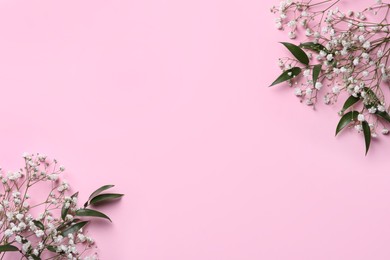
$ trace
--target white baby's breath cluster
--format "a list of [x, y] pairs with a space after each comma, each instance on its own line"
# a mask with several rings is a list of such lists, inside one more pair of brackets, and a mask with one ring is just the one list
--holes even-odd
[[[61, 180], [61, 175], [65, 168], [58, 165], [56, 160], [51, 161], [45, 156], [41, 154], [32, 154], [24, 153], [23, 157], [25, 162], [24, 168], [6, 173], [1, 170], [0, 175], [1, 186], [0, 193], [0, 256], [4, 257], [10, 251], [17, 251], [22, 256], [17, 259], [27, 259], [31, 260], [42, 259], [83, 259], [88, 260], [97, 259], [97, 255], [89, 250], [94, 248], [94, 240], [85, 234], [82, 228], [69, 231], [70, 226], [77, 222], [74, 213], [78, 210], [77, 203], [78, 198], [76, 194], [70, 197], [67, 193], [70, 187], [68, 182]], [[47, 188], [47, 194], [39, 201], [31, 195], [41, 195]], [[61, 219], [61, 212], [65, 208], [67, 213], [65, 217]], [[87, 255], [89, 251], [93, 255]]]
[[[304, 66], [295, 58], [288, 57], [279, 59], [278, 65], [284, 72], [296, 66], [302, 67], [302, 72], [288, 80], [290, 86], [294, 87], [294, 94], [308, 105], [313, 106], [322, 98], [325, 104], [334, 104], [340, 99], [345, 100], [351, 96], [360, 101], [352, 104], [345, 103], [339, 114], [343, 116], [347, 109], [357, 111], [359, 116], [349, 124], [359, 132], [362, 132], [362, 121], [369, 124], [371, 137], [376, 137], [378, 132], [387, 135], [389, 131], [386, 125], [390, 122], [388, 115], [388, 104], [385, 99], [389, 85], [390, 77], [390, 67], [389, 63], [390, 49], [390, 25], [387, 20], [390, 12], [390, 4], [377, 0], [364, 1], [369, 6], [362, 11], [348, 10], [342, 10], [337, 6], [342, 0], [305, 1], [284, 0], [277, 6], [272, 7], [271, 11], [276, 15], [275, 25], [277, 29], [286, 31], [289, 38], [300, 40], [300, 46], [305, 52], [310, 60], [310, 64]], [[321, 72], [315, 84], [313, 78], [313, 69], [318, 63], [321, 67]]]

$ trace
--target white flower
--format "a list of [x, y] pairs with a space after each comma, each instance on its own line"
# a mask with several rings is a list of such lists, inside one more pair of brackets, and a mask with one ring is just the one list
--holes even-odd
[[368, 41], [364, 42], [364, 43], [362, 47], [366, 49], [369, 49], [371, 45], [372, 44]]
[[21, 244], [22, 242], [22, 240], [20, 236], [18, 235], [19, 236], [15, 236], [15, 241]]
[[54, 181], [58, 180], [59, 176], [58, 174], [52, 174], [47, 176], [49, 180]]
[[383, 135], [387, 135], [389, 132], [390, 131], [386, 128], [383, 128], [381, 131], [381, 132]]
[[333, 59], [333, 54], [328, 54], [326, 58], [327, 58], [328, 61], [332, 61]]
[[20, 230], [24, 230], [27, 226], [24, 222], [20, 222], [18, 225], [18, 227]]
[[373, 106], [368, 109], [369, 113], [373, 114], [376, 113], [377, 110], [376, 107]]
[[348, 54], [348, 49], [347, 48], [343, 48], [340, 52], [340, 54], [344, 56]]
[[302, 90], [301, 89], [297, 87], [296, 89], [295, 87], [294, 94], [297, 96], [302, 96]]
[[313, 89], [312, 88], [308, 88], [305, 90], [305, 94], [307, 95], [311, 95], [313, 91]]
[[365, 78], [366, 77], [369, 75], [369, 72], [367, 71], [363, 71], [362, 74]]
[[61, 243], [63, 239], [63, 236], [60, 235], [55, 238], [56, 243]]
[[69, 214], [67, 214], [65, 218], [68, 222], [69, 221], [73, 220], [73, 216]]
[[29, 241], [25, 243], [22, 245], [22, 250], [23, 252], [27, 252], [29, 249], [31, 245], [31, 242]]
[[24, 152], [22, 155], [23, 158], [27, 160], [31, 160], [31, 154], [27, 153], [29, 152]]
[[292, 20], [288, 22], [287, 25], [289, 27], [295, 27], [296, 25], [296, 20]]
[[377, 111], [384, 112], [385, 111], [385, 107], [382, 105], [378, 105], [377, 109], [379, 110]]
[[80, 241], [82, 242], [86, 241], [86, 237], [82, 234], [78, 234], [77, 236]]
[[335, 94], [336, 94], [340, 93], [340, 89], [338, 85], [336, 85], [332, 88], [332, 92]]
[[362, 129], [362, 125], [358, 124], [360, 125], [355, 125], [354, 129], [355, 127], [355, 131], [356, 130], [359, 132], [361, 132], [363, 128]]
[[361, 122], [365, 121], [365, 116], [363, 114], [359, 114], [357, 119], [359, 119], [357, 120]]
[[5, 237], [9, 237], [13, 235], [13, 231], [10, 229], [8, 229], [4, 231], [4, 233]]
[[37, 237], [41, 237], [45, 234], [43, 230], [37, 230], [36, 229], [35, 234]]
[[291, 30], [288, 34], [288, 37], [291, 39], [295, 39], [296, 37], [296, 33], [292, 31]]
[[353, 65], [357, 66], [359, 63], [359, 59], [357, 56], [353, 61]]
[[318, 91], [319, 90], [322, 88], [322, 83], [320, 82], [316, 82], [315, 87]]
[[330, 99], [328, 95], [325, 95], [324, 98], [324, 102], [325, 104], [329, 104], [330, 103]]
[[94, 239], [90, 237], [86, 237], [88, 242], [88, 243], [93, 244], [94, 243]]
[[368, 60], [369, 58], [369, 54], [367, 53], [362, 53], [361, 55], [364, 59]]
[[281, 22], [277, 22], [276, 24], [275, 22], [275, 27], [280, 30], [280, 29], [284, 28], [283, 27]]

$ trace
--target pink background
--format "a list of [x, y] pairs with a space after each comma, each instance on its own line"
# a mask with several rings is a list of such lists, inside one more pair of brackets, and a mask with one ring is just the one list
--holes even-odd
[[0, 71], [1, 101], [0, 162], [5, 169], [20, 168], [22, 151], [41, 152], [57, 158], [67, 167], [67, 177], [84, 198], [97, 186], [110, 183], [118, 184], [115, 191], [126, 193], [126, 197], [116, 205], [103, 209], [113, 218], [114, 224], [95, 223], [91, 231], [98, 243], [102, 259], [169, 260], [283, 260], [367, 260], [390, 259], [390, 173], [388, 169], [390, 141], [387, 137], [374, 142], [370, 153], [365, 158], [363, 139], [355, 133], [334, 137], [338, 107], [321, 106], [315, 111], [299, 103], [293, 95], [293, 91], [284, 86], [266, 88], [279, 73], [276, 63], [277, 57], [288, 53], [277, 42], [287, 38], [274, 29], [274, 18], [268, 9], [277, 0], [135, 0], [33, 1], [7, 0], [0, 3]]

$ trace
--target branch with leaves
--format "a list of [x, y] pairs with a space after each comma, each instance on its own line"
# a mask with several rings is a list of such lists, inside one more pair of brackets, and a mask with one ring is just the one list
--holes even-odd
[[[0, 179], [2, 186], [0, 193], [0, 259], [4, 258], [8, 253], [20, 253], [20, 259], [38, 260], [43, 259], [82, 259], [87, 260], [98, 259], [96, 252], [92, 252], [94, 248], [94, 239], [86, 234], [85, 228], [92, 218], [100, 218], [112, 221], [107, 215], [91, 207], [95, 207], [121, 198], [124, 194], [110, 193], [104, 193], [115, 185], [104, 185], [92, 193], [82, 207], [78, 207], [78, 191], [70, 196], [66, 196], [70, 187], [66, 181], [61, 181], [60, 175], [66, 169], [62, 166], [58, 166], [57, 160], [49, 161], [46, 156], [38, 154], [34, 155], [24, 154], [25, 166], [16, 172], [0, 173]], [[30, 195], [35, 194], [33, 189], [38, 189], [40, 197], [44, 187], [48, 187], [48, 192], [41, 201]]]
[[[376, 138], [378, 130], [386, 136], [389, 132], [387, 126], [390, 122], [389, 108], [385, 100], [385, 91], [389, 89], [390, 75], [389, 59], [390, 55], [390, 25], [387, 20], [390, 10], [390, 4], [378, 0], [372, 5], [359, 12], [351, 11], [343, 12], [336, 5], [342, 0], [326, 0], [318, 2], [285, 0], [280, 2], [278, 7], [272, 7], [271, 11], [278, 16], [275, 23], [277, 29], [283, 30], [287, 29], [289, 38], [296, 39], [300, 32], [305, 40], [299, 44], [282, 42], [292, 55], [292, 57], [280, 58], [278, 63], [283, 72], [270, 86], [285, 82], [294, 87], [294, 94], [308, 105], [314, 107], [321, 96], [326, 104], [334, 104], [346, 95], [343, 106], [339, 113], [341, 118], [336, 128], [336, 135], [345, 128], [353, 128], [364, 135], [366, 155], [369, 150], [372, 138]], [[371, 21], [367, 20], [369, 16], [373, 17]]]

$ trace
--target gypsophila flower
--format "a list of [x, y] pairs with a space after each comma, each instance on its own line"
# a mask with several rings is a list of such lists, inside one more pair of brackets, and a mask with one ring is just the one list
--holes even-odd
[[289, 38], [291, 39], [295, 39], [296, 37], [296, 33], [294, 31], [290, 31], [288, 34]]
[[[0, 169], [0, 179], [3, 184], [4, 190], [0, 192], [1, 199], [0, 204], [0, 232], [3, 243], [11, 247], [13, 251], [20, 253], [19, 259], [70, 259], [74, 260], [89, 259], [98, 259], [93, 246], [93, 239], [87, 236], [83, 228], [76, 228], [78, 224], [88, 223], [79, 217], [75, 218], [76, 214], [81, 210], [89, 209], [89, 200], [82, 209], [78, 207], [78, 192], [71, 195], [66, 194], [70, 188], [69, 182], [62, 180], [61, 175], [65, 170], [64, 166], [58, 166], [56, 160], [51, 161], [44, 155], [38, 154], [24, 153], [25, 166], [20, 171], [10, 171], [5, 174]], [[42, 203], [31, 199], [32, 206], [30, 206], [30, 191], [42, 193], [45, 182], [48, 187], [48, 196]], [[0, 258], [9, 252], [0, 251]], [[31, 208], [35, 208], [33, 212], [29, 212]], [[121, 194], [116, 194], [121, 198]], [[93, 253], [88, 256], [88, 252]], [[83, 214], [86, 217], [91, 216]]]
[[368, 110], [368, 112], [372, 114], [376, 113], [377, 110], [376, 107], [370, 107]]
[[[364, 136], [377, 137], [378, 127], [390, 124], [390, 116], [385, 98], [388, 90], [386, 84], [390, 84], [390, 24], [387, 19], [390, 14], [390, 4], [378, 0], [363, 10], [343, 10], [335, 5], [338, 1], [310, 1], [296, 0], [294, 1], [282, 1], [279, 6], [270, 10], [277, 15], [276, 24], [279, 29], [286, 28], [287, 37], [293, 40], [299, 37], [294, 48], [288, 48], [293, 55], [289, 57], [279, 59], [279, 66], [288, 77], [284, 76], [272, 85], [287, 81], [294, 89], [294, 93], [305, 105], [314, 106], [319, 100], [323, 100], [326, 104], [334, 104], [342, 100], [341, 119], [354, 128], [359, 132], [364, 132]], [[366, 141], [366, 152], [371, 144]]]
[[322, 83], [320, 82], [316, 82], [315, 87], [318, 91], [319, 90], [322, 88]]
[[379, 110], [377, 111], [384, 112], [385, 111], [385, 107], [382, 105], [378, 105], [377, 109]]
[[340, 92], [340, 87], [337, 85], [336, 85], [332, 88], [332, 92], [335, 94], [341, 93]]
[[297, 96], [301, 96], [302, 94], [302, 90], [299, 88], [295, 88], [295, 95]]

